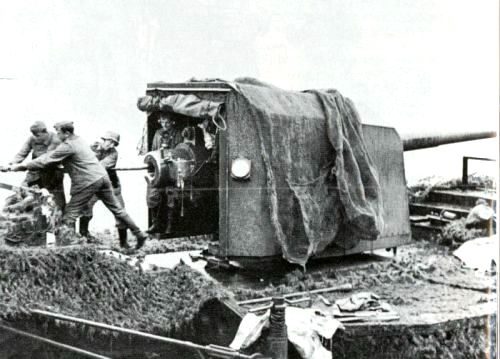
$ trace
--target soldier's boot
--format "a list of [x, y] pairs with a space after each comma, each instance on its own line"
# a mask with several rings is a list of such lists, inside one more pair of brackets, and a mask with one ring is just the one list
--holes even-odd
[[148, 235], [140, 230], [140, 229], [132, 219], [126, 212], [122, 211], [116, 218], [118, 220], [132, 232], [135, 236], [137, 240], [136, 249], [140, 249], [148, 238]]
[[173, 233], [173, 224], [174, 206], [174, 202], [173, 200], [169, 200], [169, 201], [166, 212], [166, 224], [164, 234], [169, 235]]
[[130, 248], [130, 247], [127, 241], [127, 229], [125, 228], [118, 228], [118, 232], [119, 238], [120, 247], [126, 249]]
[[162, 210], [162, 206], [163, 205], [159, 204], [155, 207], [150, 208], [151, 210], [151, 218], [152, 224], [146, 231], [146, 233], [151, 234], [156, 234], [161, 232], [162, 228], [162, 222], [160, 214]]
[[155, 218], [153, 218], [152, 223], [152, 225], [145, 231], [149, 234], [159, 233], [160, 231], [159, 221]]
[[92, 217], [82, 216], [79, 220], [79, 232], [81, 236], [87, 237], [89, 233], [89, 229], [88, 231], [90, 221]]
[[87, 216], [81, 216], [79, 222], [79, 231], [80, 235], [86, 238], [87, 242], [91, 243], [95, 241], [95, 239], [90, 233], [88, 227], [89, 229], [89, 224], [92, 218]]
[[164, 233], [167, 234], [167, 235], [172, 233], [172, 222], [171, 215], [170, 213], [167, 219], [166, 228]]
[[148, 239], [148, 235], [145, 233], [141, 231], [135, 233], [134, 234], [136, 237], [137, 238], [136, 249], [140, 249], [144, 244], [147, 239]]

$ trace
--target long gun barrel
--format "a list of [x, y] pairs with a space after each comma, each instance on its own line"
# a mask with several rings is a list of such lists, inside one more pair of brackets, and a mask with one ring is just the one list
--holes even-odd
[[436, 147], [441, 145], [482, 139], [493, 138], [497, 136], [496, 131], [485, 131], [483, 132], [475, 132], [451, 133], [440, 133], [431, 135], [417, 136], [411, 136], [403, 137], [403, 147], [404, 151], [409, 151], [428, 148], [432, 147]]

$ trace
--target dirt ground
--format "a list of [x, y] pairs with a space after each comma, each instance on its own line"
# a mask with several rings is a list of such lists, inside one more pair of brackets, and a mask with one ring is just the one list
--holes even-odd
[[[371, 292], [379, 296], [381, 301], [390, 303], [401, 317], [400, 322], [417, 323], [431, 322], [440, 318], [452, 319], [473, 311], [496, 305], [496, 284], [498, 276], [496, 272], [482, 273], [465, 268], [459, 259], [453, 256], [450, 248], [426, 241], [420, 241], [407, 246], [399, 247], [396, 256], [391, 252], [380, 251], [346, 259], [331, 259], [311, 262], [305, 271], [288, 267], [270, 272], [260, 272], [210, 273], [234, 293], [237, 300], [241, 300], [271, 296], [300, 291], [306, 291], [349, 283], [353, 286], [353, 291], [349, 293], [335, 292], [322, 295], [331, 301], [359, 292]], [[189, 238], [179, 238], [163, 240], [149, 240], [136, 255], [143, 255], [176, 251], [195, 250], [206, 248], [210, 237], [204, 236]], [[115, 236], [109, 232], [96, 234], [98, 246], [120, 250]], [[130, 239], [132, 245], [135, 239]], [[317, 298], [312, 296], [313, 301]]]
[[[496, 287], [498, 275], [495, 268], [488, 273], [481, 273], [464, 267], [460, 260], [452, 255], [452, 249], [429, 241], [419, 241], [407, 246], [399, 247], [396, 256], [391, 252], [380, 251], [350, 257], [314, 261], [309, 264], [306, 271], [287, 266], [280, 270], [251, 272], [209, 272], [228, 289], [233, 292], [236, 300], [273, 296], [300, 291], [306, 291], [350, 283], [354, 291], [321, 294], [331, 302], [361, 292], [370, 292], [378, 295], [381, 301], [389, 303], [399, 316], [399, 320], [379, 325], [358, 324], [346, 325], [346, 330], [334, 340], [334, 346], [341, 357], [367, 357], [368, 353], [378, 353], [370, 357], [475, 358], [495, 358], [494, 354], [488, 354], [495, 334], [497, 299]], [[136, 254], [142, 255], [184, 250], [196, 250], [205, 248], [209, 244], [210, 237], [197, 237], [150, 241]], [[114, 235], [108, 232], [98, 234], [98, 246], [119, 249]], [[311, 295], [312, 303], [319, 305], [318, 295]], [[304, 307], [311, 304], [306, 302], [299, 305]], [[352, 345], [354, 339], [358, 341], [357, 345]]]
[[[306, 273], [297, 270], [254, 280], [252, 289], [235, 281], [230, 285], [237, 298], [241, 300], [328, 287], [349, 283], [354, 287], [352, 292], [337, 292], [321, 294], [331, 302], [361, 292], [370, 292], [380, 297], [380, 301], [388, 302], [401, 319], [395, 321], [346, 324], [345, 330], [335, 334], [331, 344], [334, 358], [495, 358], [495, 345], [497, 313], [497, 300], [496, 285], [498, 274], [494, 272], [482, 273], [465, 268], [459, 259], [453, 256], [449, 248], [430, 242], [418, 242], [398, 249], [397, 255], [383, 251], [377, 251], [374, 255], [354, 256], [349, 259], [323, 261], [309, 265]], [[328, 310], [314, 293], [311, 297], [314, 307]], [[305, 302], [299, 306], [307, 307], [311, 303]]]

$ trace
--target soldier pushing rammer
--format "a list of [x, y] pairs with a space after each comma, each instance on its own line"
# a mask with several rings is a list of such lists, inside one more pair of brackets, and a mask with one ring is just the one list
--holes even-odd
[[[120, 142], [120, 135], [113, 131], [107, 131], [101, 138], [103, 142], [96, 142], [91, 147], [100, 163], [106, 170], [112, 185], [114, 195], [123, 208], [125, 208], [125, 204], [121, 192], [121, 186], [119, 178], [115, 169], [118, 158], [118, 152], [116, 149]], [[89, 231], [89, 223], [93, 216], [93, 208], [95, 204], [99, 199], [95, 194], [89, 202], [85, 211], [80, 219], [79, 228], [80, 234], [88, 238], [91, 237]], [[122, 221], [116, 220], [116, 226], [118, 231], [120, 246], [123, 248], [128, 248], [127, 237], [127, 227]]]
[[[55, 133], [47, 131], [45, 123], [41, 121], [36, 121], [29, 127], [32, 134], [25, 142], [19, 151], [9, 163], [10, 166], [21, 163], [28, 157], [31, 152], [33, 160], [48, 152], [55, 149], [61, 142]], [[63, 211], [66, 204], [63, 183], [64, 174], [57, 164], [53, 164], [40, 170], [29, 170], [22, 184], [25, 187], [31, 187], [36, 186], [47, 189], [54, 197], [54, 201], [59, 208]]]

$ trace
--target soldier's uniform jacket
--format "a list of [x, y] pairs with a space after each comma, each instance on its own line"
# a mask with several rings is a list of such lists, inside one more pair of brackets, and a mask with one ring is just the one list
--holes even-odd
[[[15, 164], [23, 162], [27, 158], [30, 153], [32, 153], [32, 159], [36, 159], [47, 152], [55, 149], [61, 142], [56, 134], [52, 132], [48, 132], [47, 138], [43, 139], [38, 138], [32, 135], [25, 142], [20, 150], [13, 159], [11, 163]], [[29, 183], [34, 182], [40, 179], [40, 175], [39, 171], [28, 171], [25, 182], [29, 184]]]
[[45, 168], [55, 163], [63, 163], [66, 172], [70, 175], [71, 180], [71, 187], [70, 194], [73, 195], [83, 190], [103, 177], [108, 176], [106, 171], [97, 158], [95, 154], [87, 143], [78, 136], [72, 135], [54, 149], [27, 163], [26, 166], [29, 170], [36, 170]]
[[[183, 142], [183, 138], [181, 134], [182, 130], [175, 125], [172, 125], [170, 128], [166, 129], [161, 128], [156, 131], [152, 141], [151, 150], [153, 151], [161, 149], [163, 144], [168, 149], [173, 149], [179, 144]], [[162, 195], [160, 190], [152, 187], [148, 185], [146, 198], [147, 202], [149, 208], [156, 208], [160, 203], [162, 199]]]
[[152, 151], [160, 149], [164, 145], [169, 149], [173, 149], [177, 145], [183, 141], [182, 135], [181, 134], [181, 130], [174, 126], [166, 130], [162, 128], [157, 130], [154, 135], [152, 144], [151, 149]]
[[115, 169], [118, 158], [118, 153], [116, 149], [112, 148], [108, 150], [104, 150], [99, 144], [95, 144], [90, 148], [94, 151], [97, 158], [101, 164], [106, 170], [112, 184], [113, 188], [120, 188], [120, 181]]

